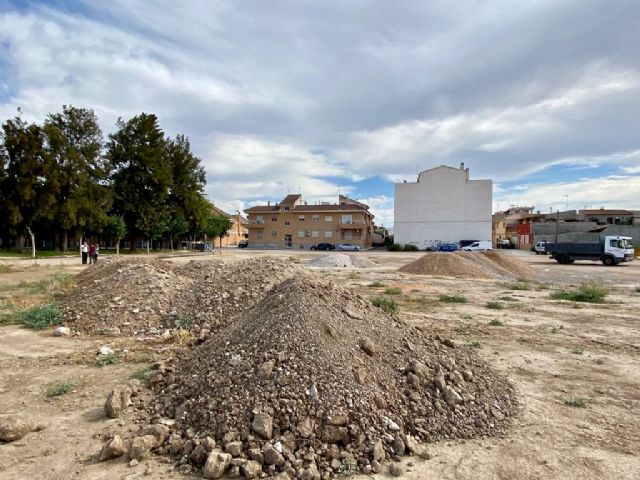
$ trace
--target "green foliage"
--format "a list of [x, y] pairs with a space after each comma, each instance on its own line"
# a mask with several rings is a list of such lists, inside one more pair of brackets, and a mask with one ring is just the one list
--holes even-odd
[[582, 397], [572, 397], [574, 398], [569, 398], [564, 400], [564, 404], [568, 406], [580, 408], [586, 408], [588, 404], [588, 400]]
[[584, 349], [581, 347], [576, 347], [571, 350], [571, 352], [572, 354], [581, 355], [584, 353]]
[[118, 359], [116, 355], [114, 354], [108, 354], [106, 355], [99, 355], [96, 360], [96, 366], [101, 367], [118, 363]]
[[482, 346], [480, 342], [476, 340], [472, 341], [471, 340], [470, 345], [471, 347], [479, 349], [483, 347]]
[[402, 250], [402, 246], [399, 244], [391, 244], [386, 246], [388, 251], [397, 252]]
[[209, 214], [206, 219], [205, 228], [201, 231], [208, 237], [214, 238], [221, 237], [225, 236], [227, 232], [231, 226], [231, 222], [228, 218], [221, 216], [213, 214]]
[[56, 396], [60, 396], [68, 393], [72, 391], [75, 385], [69, 382], [59, 382], [50, 387], [47, 392], [47, 396], [51, 397]]
[[398, 306], [396, 301], [392, 299], [381, 297], [375, 297], [371, 299], [371, 303], [375, 306], [380, 308], [387, 313], [392, 314], [396, 314], [398, 311]]
[[396, 288], [395, 287], [391, 288], [387, 288], [384, 292], [385, 294], [390, 295], [399, 295], [403, 292], [402, 291], [400, 288]]
[[516, 282], [505, 285], [505, 289], [506, 288], [510, 290], [519, 290], [523, 291], [525, 290], [529, 290], [530, 288], [529, 284], [524, 282], [519, 281], [517, 282]]
[[455, 327], [454, 326], [454, 331], [455, 331], [460, 334], [468, 334], [472, 332], [474, 327], [470, 324], [462, 324]]
[[504, 305], [502, 303], [495, 301], [491, 301], [486, 303], [486, 308], [491, 309], [497, 310], [501, 310], [504, 309]]
[[594, 359], [593, 362], [598, 365], [603, 365], [605, 363], [605, 359], [601, 357], [600, 358]]
[[439, 301], [445, 303], [467, 303], [467, 298], [462, 295], [454, 294], [456, 295], [440, 295], [439, 297]]
[[131, 376], [132, 379], [136, 379], [141, 381], [145, 381], [151, 377], [153, 375], [154, 371], [152, 367], [150, 366], [146, 366], [141, 368], [140, 368], [134, 372]]
[[609, 288], [605, 285], [601, 283], [593, 281], [586, 282], [581, 285], [578, 290], [560, 290], [551, 294], [551, 298], [557, 300], [565, 300], [578, 302], [599, 303], [604, 303], [609, 292]]
[[376, 282], [373, 282], [368, 285], [366, 285], [370, 288], [381, 288], [386, 287], [386, 285], [378, 281], [374, 281]]
[[565, 327], [563, 325], [560, 325], [552, 327], [551, 332], [552, 334], [556, 334], [557, 333]]
[[4, 274], [12, 272], [12, 265], [0, 264], [0, 274]]
[[501, 320], [497, 318], [493, 318], [488, 324], [491, 326], [503, 326], [504, 324], [505, 323]]
[[61, 313], [57, 304], [53, 303], [33, 307], [16, 313], [16, 320], [29, 328], [40, 330], [62, 323], [63, 318], [62, 313]]
[[419, 250], [418, 246], [411, 244], [405, 244], [403, 247], [403, 251], [419, 251]]
[[188, 328], [192, 325], [194, 320], [193, 319], [190, 315], [183, 313], [178, 313], [175, 318], [174, 321], [176, 328], [184, 329]]

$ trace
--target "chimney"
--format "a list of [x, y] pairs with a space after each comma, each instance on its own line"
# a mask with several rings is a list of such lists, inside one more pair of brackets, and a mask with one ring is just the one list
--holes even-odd
[[461, 162], [460, 165], [460, 169], [463, 170], [465, 169], [464, 164], [464, 162]]

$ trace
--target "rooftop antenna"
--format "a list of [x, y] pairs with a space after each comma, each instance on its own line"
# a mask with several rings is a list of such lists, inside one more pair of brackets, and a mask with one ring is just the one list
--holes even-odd
[[562, 196], [565, 197], [565, 211], [568, 211], [568, 200], [569, 196], [570, 195], [566, 194]]

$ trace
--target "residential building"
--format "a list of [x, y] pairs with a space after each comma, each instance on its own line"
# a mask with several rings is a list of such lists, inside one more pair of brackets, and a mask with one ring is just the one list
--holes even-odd
[[237, 246], [240, 240], [248, 238], [247, 219], [241, 215], [241, 214], [238, 210], [235, 215], [229, 214], [213, 205], [212, 209], [214, 214], [227, 218], [231, 221], [231, 225], [225, 236], [219, 238], [217, 243], [220, 247], [233, 246]]
[[394, 206], [394, 227], [395, 243], [416, 245], [421, 248], [465, 240], [487, 241], [491, 239], [492, 231], [492, 180], [469, 180], [469, 169], [461, 163], [460, 168], [441, 166], [419, 173], [417, 182], [406, 182], [395, 185]]
[[368, 206], [340, 194], [337, 203], [306, 204], [300, 194], [286, 196], [280, 203], [255, 206], [245, 210], [248, 220], [249, 238], [249, 247], [308, 249], [315, 243], [350, 243], [365, 248], [371, 247], [374, 216], [370, 213]]

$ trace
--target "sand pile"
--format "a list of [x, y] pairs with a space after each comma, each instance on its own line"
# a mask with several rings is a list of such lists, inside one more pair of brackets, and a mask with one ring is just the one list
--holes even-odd
[[152, 382], [156, 396], [148, 407], [147, 418], [156, 422], [162, 417], [176, 418], [168, 442], [155, 451], [172, 455], [206, 471], [219, 467], [235, 479], [242, 471], [246, 476], [287, 472], [291, 478], [306, 479], [334, 478], [337, 474], [380, 471], [383, 460], [407, 453], [419, 453], [422, 442], [503, 433], [516, 406], [512, 386], [470, 351], [456, 346], [450, 341], [432, 337], [385, 314], [360, 296], [325, 282], [312, 273], [303, 273], [276, 286], [265, 298], [199, 346], [162, 366]]
[[153, 259], [120, 259], [107, 262], [101, 262], [83, 271], [76, 279], [77, 287], [62, 297], [60, 302], [65, 319], [76, 329], [84, 332], [114, 335], [139, 333], [161, 326], [175, 307], [175, 298], [192, 284], [191, 280], [176, 273], [175, 268], [171, 263]]
[[499, 278], [504, 279], [529, 278], [534, 276], [533, 270], [523, 262], [507, 254], [495, 252], [457, 252], [451, 253], [436, 252], [426, 254], [415, 261], [400, 268], [400, 272], [424, 275], [492, 279]]
[[345, 254], [331, 253], [326, 253], [328, 254], [323, 254], [316, 257], [307, 264], [312, 267], [329, 268], [337, 267], [340, 268], [350, 268], [354, 267], [350, 256]]
[[73, 328], [87, 333], [112, 335], [159, 334], [165, 329], [188, 328], [202, 332], [203, 336], [252, 306], [266, 294], [272, 286], [295, 274], [302, 269], [290, 261], [268, 257], [231, 262], [217, 260], [203, 261], [191, 261], [180, 268], [169, 262], [152, 259], [120, 259], [88, 268], [77, 277], [77, 287], [62, 298], [61, 303], [65, 319]]

